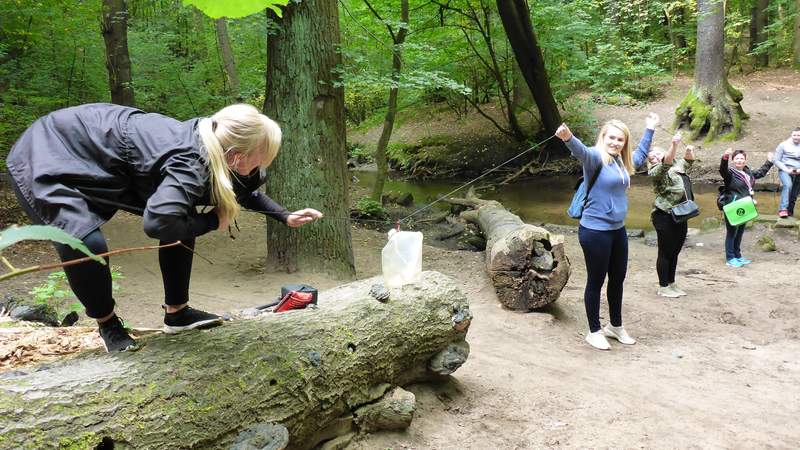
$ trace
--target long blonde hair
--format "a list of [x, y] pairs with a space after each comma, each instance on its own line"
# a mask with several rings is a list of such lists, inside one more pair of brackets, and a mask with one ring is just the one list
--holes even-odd
[[629, 175], [633, 174], [635, 170], [632, 159], [632, 154], [630, 150], [630, 132], [628, 127], [621, 121], [614, 119], [605, 123], [598, 135], [595, 147], [601, 151], [601, 157], [604, 164], [609, 164], [613, 161], [613, 157], [608, 153], [604, 141], [604, 139], [610, 127], [614, 127], [622, 131], [625, 137], [625, 142], [619, 154], [626, 169]]
[[261, 168], [267, 168], [278, 154], [282, 135], [279, 125], [250, 104], [233, 104], [222, 109], [209, 118], [201, 119], [198, 124], [198, 134], [207, 155], [207, 163], [209, 167], [212, 203], [221, 210], [221, 216], [231, 221], [237, 217], [240, 209], [233, 188], [229, 166], [226, 160], [227, 153], [231, 152], [247, 157], [255, 152], [261, 155]]

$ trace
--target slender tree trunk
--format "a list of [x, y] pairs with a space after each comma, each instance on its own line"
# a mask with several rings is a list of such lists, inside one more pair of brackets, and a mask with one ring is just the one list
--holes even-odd
[[267, 263], [274, 268], [282, 268], [291, 272], [300, 269], [311, 271], [319, 270], [347, 277], [355, 274], [349, 222], [348, 182], [346, 165], [344, 99], [341, 81], [334, 78], [333, 70], [341, 64], [341, 55], [337, 49], [340, 41], [337, 4], [335, 0], [308, 0], [297, 3], [291, 2], [283, 11], [283, 17], [279, 18], [270, 10], [268, 16], [277, 25], [275, 34], [268, 37], [267, 54], [265, 113], [281, 124], [283, 135], [282, 149], [271, 167], [266, 189], [274, 199], [290, 209], [313, 207], [323, 212], [329, 218], [298, 229], [269, 224], [267, 231], [269, 245]]
[[134, 91], [132, 83], [132, 73], [127, 41], [127, 22], [128, 16], [126, 0], [103, 0], [101, 31], [105, 42], [106, 52], [106, 64], [108, 72], [111, 102], [121, 105], [134, 106]]
[[748, 118], [741, 107], [742, 94], [730, 85], [725, 74], [724, 55], [724, 2], [717, 0], [697, 0], [698, 10], [697, 47], [694, 85], [676, 110], [675, 128], [685, 127], [691, 129], [691, 140], [705, 134], [708, 141], [719, 137], [737, 138], [741, 132], [741, 120]]
[[390, 27], [389, 31], [393, 35], [392, 78], [393, 85], [390, 89], [387, 111], [384, 122], [383, 127], [377, 146], [375, 154], [375, 158], [378, 170], [375, 183], [373, 187], [372, 198], [380, 202], [388, 170], [386, 155], [386, 149], [390, 140], [397, 110], [398, 88], [402, 66], [401, 51], [407, 35], [408, 30], [407, 25], [409, 21], [409, 5], [408, 0], [401, 0], [401, 22], [406, 25], [400, 27], [395, 35]]
[[239, 93], [240, 83], [236, 67], [232, 48], [228, 32], [226, 18], [222, 17], [215, 20], [215, 25], [218, 42], [223, 61], [225, 71], [233, 97], [240, 98]]
[[[557, 105], [551, 90], [543, 56], [535, 35], [527, 6], [524, 0], [497, 0], [497, 5], [503, 25], [520, 68], [537, 105], [544, 128], [547, 134], [553, 134], [562, 121]], [[553, 149], [548, 151], [550, 157], [567, 157], [569, 153], [562, 143], [558, 143]]]
[[795, 9], [794, 34], [793, 57], [793, 61], [795, 66], [800, 66], [800, 0], [795, 0]]
[[[767, 9], [769, 6], [769, 0], [756, 0], [754, 8], [752, 10], [751, 23], [750, 52], [753, 52], [759, 45], [767, 40], [766, 31], [765, 29], [768, 24], [768, 18]], [[764, 67], [768, 66], [769, 61], [767, 52], [762, 52], [754, 56], [756, 66]]]

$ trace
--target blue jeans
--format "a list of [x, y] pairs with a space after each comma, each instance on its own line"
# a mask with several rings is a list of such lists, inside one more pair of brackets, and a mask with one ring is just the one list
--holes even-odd
[[726, 256], [726, 260], [729, 260], [742, 257], [740, 248], [745, 228], [745, 224], [737, 226], [732, 226], [725, 218], [726, 231], [725, 246]]
[[601, 329], [599, 317], [601, 290], [607, 275], [608, 276], [607, 293], [611, 326], [622, 326], [622, 309], [623, 283], [626, 276], [628, 257], [628, 239], [625, 227], [615, 230], [604, 231], [592, 230], [579, 225], [578, 237], [584, 254], [587, 272], [587, 282], [584, 294], [585, 307], [591, 333]]
[[779, 210], [787, 210], [792, 216], [794, 212], [794, 208], [800, 189], [800, 180], [797, 180], [798, 175], [791, 175], [783, 171], [779, 171], [779, 175], [781, 183], [781, 193]]

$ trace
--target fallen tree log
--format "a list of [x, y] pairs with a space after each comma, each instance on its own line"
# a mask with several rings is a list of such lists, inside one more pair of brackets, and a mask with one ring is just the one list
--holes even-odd
[[[451, 374], [466, 360], [470, 348], [464, 339], [472, 317], [466, 299], [450, 278], [436, 272], [424, 272], [420, 283], [389, 290], [389, 298], [379, 301], [369, 294], [373, 285], [382, 281], [379, 277], [347, 284], [320, 294], [320, 307], [229, 322], [211, 330], [143, 337], [141, 351], [109, 354], [96, 351], [83, 353], [72, 359], [0, 375], [0, 449], [51, 448], [220, 449], [249, 447], [262, 431], [278, 439], [288, 437], [288, 448], [306, 449], [339, 435], [359, 431], [353, 411], [380, 398], [393, 387]], [[285, 443], [268, 448], [283, 448]]]
[[474, 208], [459, 214], [463, 219], [479, 226], [486, 239], [486, 266], [500, 302], [508, 308], [515, 310], [530, 311], [547, 305], [557, 300], [570, 275], [570, 263], [564, 251], [564, 236], [552, 234], [543, 228], [524, 223], [520, 218], [507, 210], [497, 201], [479, 199], [471, 189], [466, 197], [447, 199], [449, 203]]

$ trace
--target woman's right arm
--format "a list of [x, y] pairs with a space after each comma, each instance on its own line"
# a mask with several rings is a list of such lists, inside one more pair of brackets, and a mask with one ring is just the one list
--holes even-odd
[[730, 156], [733, 152], [732, 148], [728, 148], [722, 156], [719, 169], [720, 174], [726, 184], [729, 183], [731, 177], [730, 172], [728, 168], [729, 160]]
[[555, 135], [561, 139], [570, 151], [573, 156], [584, 164], [588, 162], [591, 152], [578, 138], [574, 136], [566, 124], [562, 123], [556, 131]]

